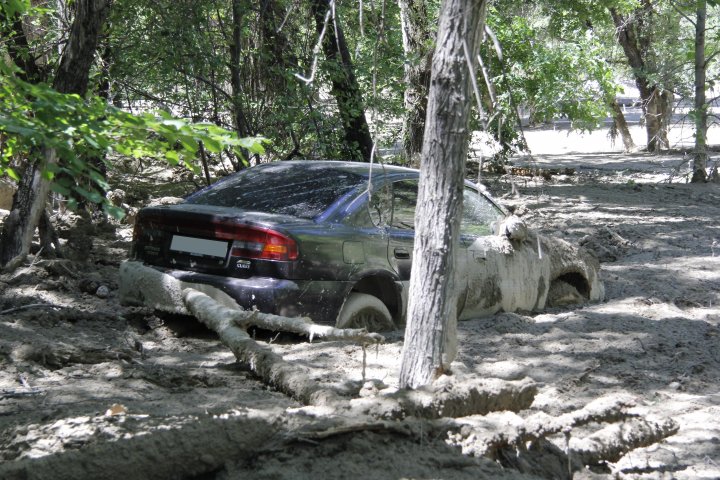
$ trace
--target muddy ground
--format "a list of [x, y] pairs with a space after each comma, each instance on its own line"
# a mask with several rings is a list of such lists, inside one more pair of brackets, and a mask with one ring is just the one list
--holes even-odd
[[[274, 441], [296, 428], [298, 402], [266, 387], [234, 362], [233, 354], [210, 332], [191, 320], [122, 306], [117, 303], [117, 266], [127, 255], [131, 230], [109, 226], [66, 235], [73, 260], [32, 259], [15, 273], [0, 276], [0, 469], [8, 475], [20, 464], [29, 478], [78, 478], [82, 471], [104, 472], [103, 477], [144, 478], [160, 462], [174, 463], [165, 470], [168, 478], [471, 478], [528, 478], [494, 463], [465, 456], [439, 437], [407, 436], [380, 429], [333, 435], [323, 440]], [[607, 467], [597, 478], [720, 478], [720, 185], [689, 186], [679, 174], [684, 157], [604, 154], [536, 157], [515, 162], [532, 168], [571, 168], [546, 179], [518, 170], [515, 176], [487, 177], [483, 180], [496, 195], [540, 232], [587, 245], [601, 260], [607, 301], [531, 314], [501, 314], [460, 323], [459, 371], [468, 376], [516, 379], [528, 376], [542, 385], [530, 410], [558, 414], [576, 409], [603, 395], [631, 394], [637, 412], [674, 418], [681, 428], [676, 434], [653, 446], [635, 450]], [[367, 367], [363, 378], [363, 348], [339, 342], [307, 342], [285, 335], [261, 338], [287, 359], [306, 368], [316, 379], [349, 391], [371, 378], [393, 387], [397, 380], [403, 332], [390, 332], [387, 343], [367, 351]], [[182, 436], [188, 444], [217, 444], [217, 454], [177, 459], [150, 441], [158, 431], [170, 445]], [[218, 430], [201, 423], [205, 419], [239, 419], [234, 430]], [[322, 411], [302, 422], [323, 424]], [[196, 421], [200, 428], [181, 428]]]

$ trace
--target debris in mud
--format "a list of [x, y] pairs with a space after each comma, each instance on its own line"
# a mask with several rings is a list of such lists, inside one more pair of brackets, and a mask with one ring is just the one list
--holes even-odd
[[635, 248], [632, 243], [607, 226], [602, 226], [592, 233], [580, 239], [579, 244], [587, 250], [593, 253], [600, 262], [614, 262], [623, 257], [631, 253]]

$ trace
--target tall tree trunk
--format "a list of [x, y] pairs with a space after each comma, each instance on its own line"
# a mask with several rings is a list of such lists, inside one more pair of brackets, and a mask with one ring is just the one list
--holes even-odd
[[[329, 65], [330, 75], [332, 83], [332, 93], [336, 100], [344, 131], [344, 140], [351, 160], [370, 161], [373, 144], [366, 118], [364, 104], [350, 55], [337, 12], [335, 10], [326, 29], [323, 41], [323, 50]], [[320, 35], [325, 27], [325, 16], [329, 9], [335, 9], [334, 0], [312, 0], [312, 9], [318, 35]]]
[[19, 75], [22, 80], [31, 83], [37, 83], [46, 81], [48, 76], [47, 70], [41, 67], [34, 61], [22, 19], [18, 17], [14, 19], [7, 19], [4, 10], [0, 9], [0, 24], [10, 23], [9, 32], [3, 32], [7, 37], [7, 52], [12, 60], [22, 71]]
[[427, 106], [427, 96], [429, 87], [432, 55], [430, 48], [431, 31], [425, 0], [399, 0], [403, 41], [403, 46], [406, 59], [404, 70], [404, 76], [405, 90], [404, 95], [403, 144], [404, 154], [408, 163], [419, 166], [422, 147]]
[[667, 128], [668, 122], [665, 116], [669, 115], [671, 110], [666, 107], [667, 96], [659, 85], [651, 84], [647, 77], [648, 71], [644, 56], [650, 41], [643, 29], [647, 27], [645, 23], [652, 13], [651, 3], [643, 2], [643, 7], [636, 10], [633, 18], [626, 17], [613, 8], [609, 10], [616, 28], [617, 39], [622, 47], [634, 75], [637, 86], [641, 96], [647, 136], [647, 151], [652, 152], [659, 152], [662, 147], [667, 148]]
[[625, 118], [623, 112], [618, 103], [614, 98], [610, 105], [613, 112], [613, 118], [615, 131], [620, 134], [623, 144], [625, 153], [634, 150], [635, 145], [631, 135]]
[[[262, 34], [262, 48], [266, 50], [268, 58], [263, 62], [267, 64], [267, 82], [272, 82], [271, 89], [279, 94], [279, 102], [300, 94], [296, 91], [297, 85], [297, 80], [288, 81], [287, 73], [296, 69], [298, 65], [298, 60], [292, 50], [287, 48], [290, 42], [286, 35], [284, 30], [280, 29], [284, 15], [277, 0], [261, 0], [260, 7], [260, 16], [259, 20]], [[285, 126], [286, 130], [285, 135], [293, 141], [293, 149], [288, 153], [284, 155], [284, 159], [303, 158], [304, 156], [301, 150], [301, 146], [293, 126], [293, 121], [288, 121]]]
[[[242, 81], [241, 76], [240, 61], [243, 21], [243, 9], [248, 7], [244, 4], [244, 0], [232, 0], [232, 45], [230, 45], [230, 63], [229, 67], [232, 92], [232, 97], [233, 117], [235, 125], [235, 129], [239, 137], [246, 137], [250, 135], [250, 129], [245, 115], [243, 110], [242, 97]], [[245, 168], [241, 161], [234, 165], [236, 169], [240, 169]], [[243, 155], [246, 161], [249, 160], [247, 151], [243, 150]]]
[[[12, 220], [5, 223], [0, 241], [0, 265], [11, 268], [17, 266], [29, 252], [31, 241], [41, 216], [45, 210], [49, 189], [49, 181], [41, 174], [48, 165], [58, 162], [54, 150], [44, 149], [41, 160], [34, 160], [25, 171], [14, 198], [11, 212]], [[75, 93], [83, 96], [87, 91], [90, 70], [94, 57], [102, 27], [109, 9], [109, 0], [78, 0], [75, 4], [75, 15], [68, 40], [52, 86], [61, 93]]]
[[693, 172], [691, 182], [696, 183], [705, 182], [707, 178], [706, 168], [708, 159], [706, 142], [707, 136], [707, 110], [705, 89], [706, 85], [706, 69], [705, 46], [706, 24], [707, 9], [706, 0], [696, 0], [695, 46], [695, 76], [694, 80], [695, 94], [695, 123], [696, 129]]
[[458, 246], [463, 194], [463, 182], [468, 149], [470, 112], [473, 101], [470, 68], [477, 69], [476, 60], [484, 28], [486, 0], [444, 0], [440, 16], [436, 47], [432, 63], [432, 72], [422, 156], [419, 192], [415, 220], [416, 229], [413, 261], [409, 295], [408, 317], [400, 375], [400, 386], [414, 388], [428, 383], [447, 370], [456, 353], [457, 292], [456, 285], [456, 250]]

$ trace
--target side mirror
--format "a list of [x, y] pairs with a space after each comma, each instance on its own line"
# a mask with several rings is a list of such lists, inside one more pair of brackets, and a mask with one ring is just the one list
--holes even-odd
[[523, 219], [514, 215], [510, 215], [501, 222], [498, 234], [506, 237], [512, 241], [523, 241], [527, 239], [529, 234], [528, 228]]

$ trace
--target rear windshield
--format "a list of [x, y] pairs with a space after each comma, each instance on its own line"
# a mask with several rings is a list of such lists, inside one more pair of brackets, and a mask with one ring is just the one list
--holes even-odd
[[310, 219], [315, 217], [324, 211], [338, 199], [356, 186], [364, 182], [364, 178], [359, 175], [321, 166], [284, 164], [280, 162], [267, 166], [250, 168], [188, 198], [186, 203], [239, 208], [244, 210], [289, 215]]

